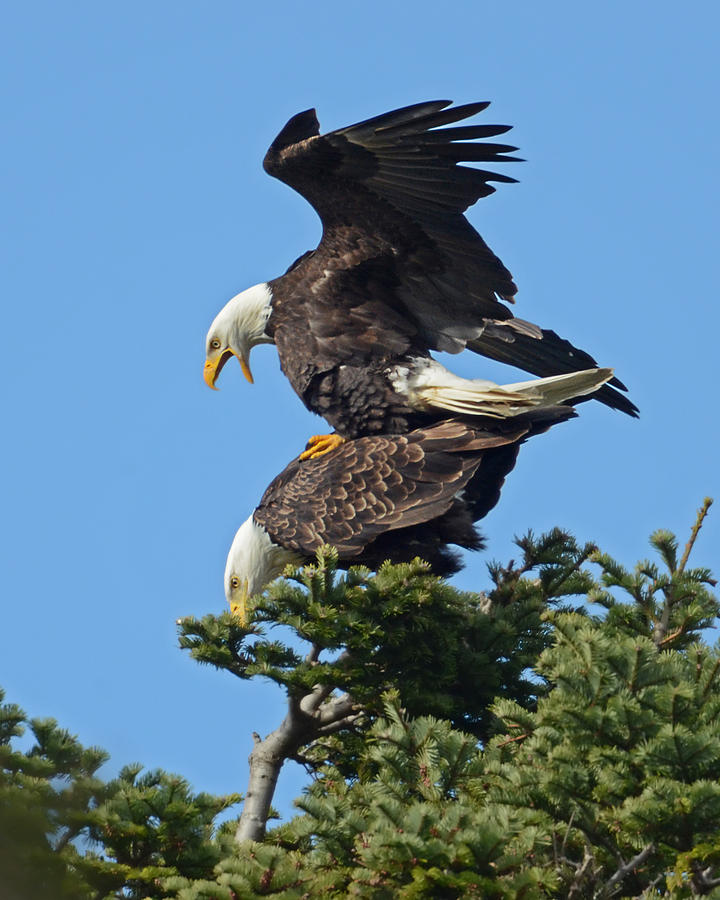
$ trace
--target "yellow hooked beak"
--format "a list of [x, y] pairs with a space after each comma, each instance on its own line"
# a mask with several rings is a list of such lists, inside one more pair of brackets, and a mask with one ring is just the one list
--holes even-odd
[[245, 378], [253, 385], [254, 381], [248, 362], [244, 356], [227, 347], [212, 357], [208, 357], [205, 362], [203, 375], [204, 379], [208, 386], [214, 390], [219, 390], [215, 387], [215, 383], [222, 369], [231, 356], [235, 356], [238, 360]]
[[230, 609], [232, 614], [238, 617], [243, 625], [247, 625], [247, 611], [248, 589], [248, 580], [246, 579], [239, 588], [230, 602]]

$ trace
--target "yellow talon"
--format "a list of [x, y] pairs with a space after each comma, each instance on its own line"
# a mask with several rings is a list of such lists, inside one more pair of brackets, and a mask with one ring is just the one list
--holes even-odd
[[309, 438], [305, 451], [298, 457], [301, 461], [318, 457], [327, 453], [343, 444], [346, 439], [335, 433], [327, 435], [315, 435]]

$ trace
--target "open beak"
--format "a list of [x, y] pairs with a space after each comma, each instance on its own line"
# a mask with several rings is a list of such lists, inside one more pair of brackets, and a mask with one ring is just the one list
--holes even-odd
[[254, 381], [248, 362], [244, 356], [227, 347], [226, 349], [219, 353], [213, 358], [207, 358], [205, 362], [203, 375], [205, 381], [210, 388], [217, 390], [215, 383], [222, 369], [231, 356], [236, 356], [240, 364], [243, 373], [247, 380], [252, 384]]
[[238, 360], [240, 364], [242, 372], [249, 383], [253, 384], [254, 380], [247, 359], [243, 356], [237, 355]]

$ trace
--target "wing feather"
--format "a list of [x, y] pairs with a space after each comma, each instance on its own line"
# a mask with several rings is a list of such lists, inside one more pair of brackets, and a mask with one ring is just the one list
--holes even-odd
[[309, 555], [325, 542], [336, 546], [342, 558], [352, 558], [359, 554], [381, 534], [431, 521], [447, 512], [458, 492], [464, 488], [479, 465], [486, 449], [514, 443], [528, 430], [516, 428], [502, 435], [479, 431], [459, 422], [445, 422], [436, 427], [418, 430], [407, 435], [358, 438], [321, 457], [303, 462], [293, 461], [267, 489], [254, 515], [276, 543]]
[[[513, 145], [482, 140], [506, 133], [510, 125], [456, 125], [488, 108], [486, 101], [453, 107], [450, 100], [436, 100], [407, 106], [320, 136], [315, 110], [307, 110], [292, 118], [274, 141], [264, 160], [265, 170], [302, 194], [320, 214], [324, 233], [318, 248], [301, 258], [284, 277], [270, 284], [280, 299], [280, 282], [288, 278], [286, 299], [274, 302], [271, 323], [283, 368], [301, 394], [315, 373], [329, 371], [331, 367], [424, 350], [458, 352], [467, 346], [478, 353], [543, 377], [596, 367], [595, 359], [552, 332], [515, 319], [505, 303], [512, 303], [516, 289], [511, 274], [462, 214], [469, 206], [495, 190], [492, 183], [511, 183], [516, 179], [504, 174], [459, 163], [503, 163], [515, 161]], [[621, 392], [625, 386], [615, 378], [592, 396], [635, 417], [637, 409]]]
[[[512, 365], [542, 377], [579, 371], [596, 367], [597, 363], [591, 355], [575, 346], [549, 329], [542, 329], [539, 334], [507, 327], [517, 320], [506, 323], [497, 323], [497, 327], [488, 329], [468, 344], [469, 349], [495, 360]], [[638, 408], [622, 393], [628, 389], [617, 377], [613, 377], [609, 382], [587, 398], [577, 398], [578, 403], [585, 399], [596, 399], [608, 406], [634, 417], [639, 415]]]
[[408, 540], [406, 548], [397, 552], [404, 558], [423, 552], [416, 539], [424, 540], [427, 552], [432, 558], [444, 542], [456, 542], [449, 517], [454, 517], [466, 546], [477, 546], [479, 538], [471, 526], [496, 504], [506, 475], [514, 466], [519, 446], [525, 439], [575, 415], [573, 408], [557, 408], [536, 410], [511, 423], [495, 423], [490, 431], [461, 420], [449, 420], [403, 435], [365, 437], [350, 441], [324, 456], [302, 462], [295, 460], [270, 484], [253, 516], [267, 531], [274, 542], [310, 557], [324, 543], [335, 545], [342, 560], [366, 560], [375, 566], [385, 558], [386, 549]]
[[[460, 161], [508, 163], [515, 148], [509, 144], [473, 143], [469, 141], [507, 132], [509, 126], [497, 125], [442, 128], [475, 115], [489, 106], [485, 101], [452, 107], [450, 101], [440, 100], [405, 107], [323, 135], [310, 135], [289, 146], [285, 138], [274, 141], [263, 162], [266, 170], [302, 194], [317, 211], [323, 223], [323, 237], [314, 257], [306, 263], [320, 273], [347, 251], [349, 242], [366, 247], [367, 259], [392, 252], [398, 300], [417, 324], [429, 349], [445, 349], [443, 329], [466, 321], [471, 331], [485, 318], [507, 319], [511, 314], [498, 298], [510, 299], [517, 292], [510, 273], [462, 215], [473, 202], [495, 190], [489, 182], [514, 182], [512, 178], [499, 172], [457, 165]], [[401, 289], [408, 271], [418, 271], [417, 254], [423, 254], [423, 271], [440, 272], [453, 289], [442, 314], [437, 313], [436, 288], [417, 277], [412, 292]], [[313, 121], [306, 112], [305, 132], [311, 131]], [[344, 297], [337, 291], [335, 301], [342, 307]]]

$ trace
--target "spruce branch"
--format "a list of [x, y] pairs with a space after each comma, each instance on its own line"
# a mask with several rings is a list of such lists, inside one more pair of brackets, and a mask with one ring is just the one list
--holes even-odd
[[[0, 704], [0, 895], [19, 884], [32, 888], [15, 895], [76, 900], [103, 897], [190, 900], [231, 900], [242, 897], [558, 897], [589, 898], [714, 895], [720, 884], [720, 647], [706, 642], [720, 610], [709, 571], [687, 565], [710, 501], [701, 509], [682, 559], [674, 533], [656, 530], [650, 541], [662, 559], [627, 569], [605, 554], [592, 554], [603, 572], [603, 591], [582, 565], [585, 549], [561, 531], [525, 540], [523, 570], [497, 567], [494, 591], [463, 594], [433, 576], [425, 564], [385, 565], [376, 574], [357, 568], [335, 580], [331, 554], [255, 599], [252, 624], [243, 628], [232, 615], [180, 620], [181, 643], [195, 659], [245, 679], [263, 676], [283, 689], [287, 707], [279, 727], [265, 738], [253, 734], [251, 786], [239, 823], [217, 823], [217, 815], [243, 798], [194, 795], [184, 779], [131, 764], [107, 785], [96, 778], [103, 751], [84, 747], [51, 720], [31, 721], [35, 744], [25, 752], [12, 745], [28, 721], [16, 706]], [[301, 813], [265, 835], [275, 783], [286, 758], [304, 764], [311, 782], [297, 804]], [[603, 616], [574, 605], [572, 598], [606, 607]], [[284, 626], [280, 640], [267, 639], [263, 627]], [[305, 643], [285, 642], [288, 628]]]
[[528, 737], [530, 733], [524, 733], [517, 736], [512, 737], [498, 743], [497, 746], [498, 748], [502, 748], [510, 744], [518, 742], [524, 740]]

